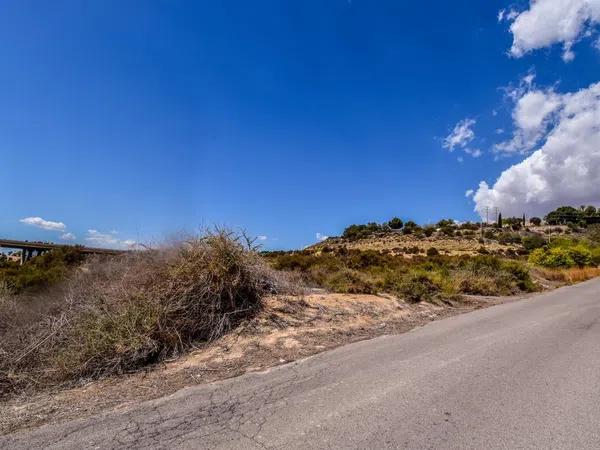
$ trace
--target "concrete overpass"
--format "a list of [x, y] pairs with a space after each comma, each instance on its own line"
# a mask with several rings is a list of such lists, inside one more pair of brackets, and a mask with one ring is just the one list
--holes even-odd
[[125, 252], [124, 250], [120, 250], [79, 246], [65, 245], [45, 242], [31, 241], [24, 241], [4, 239], [0, 239], [0, 248], [7, 248], [21, 250], [21, 264], [22, 264], [30, 259], [34, 256], [40, 255], [48, 251], [55, 249], [67, 247], [70, 248], [75, 248], [82, 253], [87, 254], [117, 255]]

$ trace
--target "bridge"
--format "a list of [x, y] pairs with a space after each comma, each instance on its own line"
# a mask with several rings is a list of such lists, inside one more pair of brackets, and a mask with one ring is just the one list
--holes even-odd
[[126, 252], [125, 250], [120, 250], [80, 246], [66, 245], [52, 243], [33, 241], [24, 241], [4, 239], [0, 239], [0, 248], [7, 248], [21, 250], [21, 264], [23, 264], [34, 256], [40, 255], [48, 251], [61, 248], [75, 248], [82, 253], [87, 254], [116, 255]]

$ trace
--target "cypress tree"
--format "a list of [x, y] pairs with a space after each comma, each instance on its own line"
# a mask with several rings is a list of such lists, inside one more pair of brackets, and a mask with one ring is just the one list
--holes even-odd
[[498, 228], [502, 228], [502, 214], [500, 213], [499, 212], [497, 222], [497, 226]]

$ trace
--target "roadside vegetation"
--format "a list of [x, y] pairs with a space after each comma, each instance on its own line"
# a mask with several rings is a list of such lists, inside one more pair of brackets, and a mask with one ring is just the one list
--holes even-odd
[[[25, 387], [50, 385], [80, 379], [126, 372], [178, 355], [191, 348], [197, 343], [217, 338], [260, 310], [265, 295], [289, 290], [292, 286], [266, 265], [248, 240], [242, 236], [223, 231], [215, 231], [154, 250], [132, 253], [106, 259], [91, 258], [79, 268], [70, 272], [65, 280], [42, 294], [32, 292], [14, 296], [8, 283], [3, 282], [0, 294], [0, 392], [5, 394]], [[65, 275], [59, 262], [60, 274]]]
[[275, 269], [293, 273], [310, 286], [323, 288], [334, 292], [345, 293], [363, 293], [367, 294], [386, 293], [394, 294], [411, 302], [442, 300], [461, 294], [504, 295], [535, 291], [536, 287], [529, 275], [527, 267], [520, 261], [502, 259], [491, 255], [481, 255], [473, 257], [443, 257], [430, 252], [433, 256], [409, 259], [399, 256], [372, 251], [350, 251], [338, 254], [324, 252], [317, 254], [309, 251], [270, 253], [265, 256]]
[[76, 247], [63, 247], [34, 258], [22, 266], [18, 262], [9, 260], [5, 258], [0, 259], [0, 282], [4, 290], [8, 290], [14, 293], [19, 293], [27, 289], [40, 289], [53, 285], [62, 280], [66, 277], [70, 270], [82, 263], [84, 256]]
[[[0, 397], [25, 390], [72, 384], [78, 381], [134, 371], [175, 357], [224, 335], [242, 323], [249, 323], [262, 311], [266, 297], [274, 294], [295, 295], [312, 288], [343, 294], [385, 294], [394, 301], [410, 303], [428, 302], [441, 309], [466, 302], [465, 295], [500, 296], [532, 292], [545, 288], [582, 281], [600, 275], [600, 224], [594, 224], [597, 214], [588, 207], [579, 210], [579, 223], [564, 222], [573, 215], [571, 210], [552, 216], [553, 225], [548, 225], [538, 218], [500, 218], [496, 224], [458, 223], [448, 218], [427, 226], [395, 217], [383, 224], [351, 225], [339, 238], [332, 238], [301, 251], [263, 252], [243, 235], [220, 230], [189, 237], [160, 247], [109, 257], [85, 257], [75, 248], [59, 249], [34, 258], [23, 265], [4, 259], [0, 260]], [[308, 307], [300, 300], [295, 307]], [[305, 317], [297, 310], [297, 318]]]

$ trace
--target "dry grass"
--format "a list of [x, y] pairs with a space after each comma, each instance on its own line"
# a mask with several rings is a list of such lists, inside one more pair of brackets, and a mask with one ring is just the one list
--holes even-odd
[[594, 267], [573, 268], [565, 269], [551, 269], [536, 267], [534, 270], [541, 278], [555, 282], [571, 284], [589, 280], [596, 277], [600, 276], [600, 267]]
[[241, 236], [224, 231], [216, 231], [197, 237], [192, 237], [156, 250], [137, 252], [109, 259], [93, 259], [71, 276], [54, 308], [33, 314], [25, 324], [10, 321], [29, 305], [36, 305], [47, 300], [47, 295], [35, 297], [26, 302], [7, 295], [0, 306], [0, 339], [11, 344], [3, 347], [0, 363], [0, 389], [5, 392], [37, 384], [46, 385], [130, 371], [180, 354], [193, 346], [195, 342], [213, 340], [255, 314], [261, 309], [264, 296], [276, 292], [289, 292], [293, 287], [282, 276], [266, 266], [250, 242]]
[[[420, 237], [412, 235], [405, 235], [398, 233], [389, 233], [382, 236], [378, 235], [353, 241], [342, 238], [333, 238], [310, 247], [315, 253], [327, 248], [338, 253], [340, 249], [360, 251], [367, 251], [372, 250], [380, 252], [389, 252], [390, 254], [403, 256], [404, 258], [411, 259], [418, 255], [426, 255], [429, 248], [435, 248], [439, 253], [450, 256], [477, 256], [482, 246], [477, 235], [469, 237], [448, 237], [442, 236]], [[507, 253], [516, 254], [523, 246], [512, 244], [501, 244], [495, 241], [487, 241], [485, 247], [488, 252], [494, 254], [503, 254]]]

